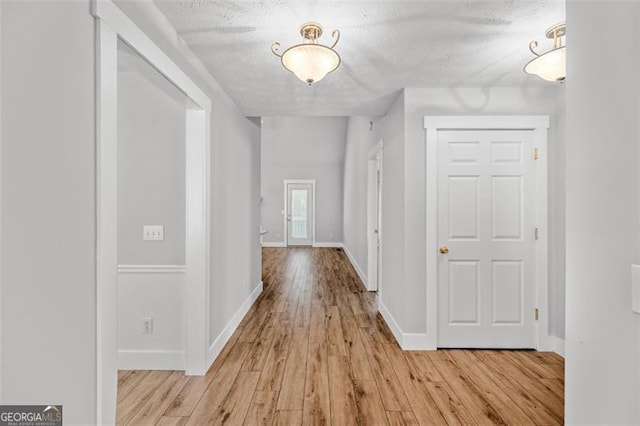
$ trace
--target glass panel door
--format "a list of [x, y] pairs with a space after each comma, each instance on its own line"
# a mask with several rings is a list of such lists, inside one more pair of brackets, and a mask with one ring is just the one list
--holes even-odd
[[291, 194], [291, 204], [292, 202], [291, 213], [292, 231], [291, 233], [293, 238], [308, 238], [308, 208], [307, 204], [308, 196], [308, 191], [305, 189], [292, 189]]
[[287, 245], [313, 245], [313, 184], [304, 182], [286, 182], [286, 207]]

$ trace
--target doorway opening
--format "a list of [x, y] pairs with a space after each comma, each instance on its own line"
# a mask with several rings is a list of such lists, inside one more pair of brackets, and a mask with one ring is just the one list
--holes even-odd
[[211, 361], [208, 342], [209, 330], [208, 294], [210, 246], [209, 215], [210, 190], [209, 183], [211, 101], [198, 86], [113, 3], [107, 0], [93, 3], [92, 13], [96, 19], [97, 121], [97, 289], [96, 293], [97, 313], [97, 415], [96, 424], [115, 424], [117, 390], [118, 342], [118, 168], [118, 42], [124, 43], [164, 78], [190, 99], [191, 104], [185, 107], [185, 182], [184, 297], [184, 368], [187, 375], [201, 375], [205, 373]]

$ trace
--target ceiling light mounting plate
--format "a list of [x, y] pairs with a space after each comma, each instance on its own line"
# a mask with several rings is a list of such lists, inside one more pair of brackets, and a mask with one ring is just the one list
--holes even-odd
[[565, 22], [561, 22], [554, 25], [547, 29], [546, 33], [546, 37], [549, 39], [553, 39], [561, 37], [564, 37], [566, 34], [566, 26]]
[[315, 22], [307, 22], [302, 25], [300, 29], [300, 33], [303, 38], [308, 40], [315, 41], [322, 36], [323, 31], [321, 25]]

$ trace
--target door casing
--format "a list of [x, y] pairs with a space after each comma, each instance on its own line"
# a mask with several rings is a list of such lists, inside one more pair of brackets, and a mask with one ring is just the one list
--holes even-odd
[[284, 234], [284, 243], [287, 247], [289, 238], [287, 215], [288, 209], [288, 184], [310, 184], [312, 187], [312, 210], [311, 214], [312, 222], [312, 246], [315, 245], [316, 239], [316, 180], [288, 179], [284, 179], [284, 211], [283, 218]]
[[[382, 254], [382, 219], [381, 215], [383, 170], [382, 171], [383, 153], [383, 142], [382, 140], [371, 148], [368, 155], [367, 216], [367, 225], [368, 269], [366, 286], [369, 291], [378, 291], [379, 298], [382, 290], [381, 280]], [[376, 228], [378, 232], [376, 236], [375, 232]]]
[[535, 244], [535, 280], [536, 306], [539, 310], [539, 316], [536, 325], [536, 350], [554, 350], [552, 339], [549, 334], [548, 243], [548, 208], [547, 137], [549, 122], [549, 116], [424, 116], [424, 125], [426, 136], [426, 186], [426, 237], [426, 280], [427, 332], [421, 348], [435, 350], [438, 346], [438, 227], [437, 219], [438, 213], [438, 187], [437, 183], [438, 165], [438, 132], [442, 130], [530, 130], [534, 132], [534, 145], [537, 149], [538, 158], [535, 165], [534, 223], [539, 230], [538, 239]]

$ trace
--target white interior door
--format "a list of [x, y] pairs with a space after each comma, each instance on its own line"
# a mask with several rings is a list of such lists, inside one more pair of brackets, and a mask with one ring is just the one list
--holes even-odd
[[287, 246], [311, 246], [313, 243], [313, 232], [314, 226], [313, 222], [314, 218], [313, 211], [314, 206], [313, 187], [313, 183], [286, 183], [287, 203], [286, 218], [287, 222]]
[[438, 269], [438, 347], [490, 348], [535, 348], [534, 306], [535, 302], [535, 236], [534, 219], [535, 180], [532, 154], [534, 131], [492, 130], [438, 131], [438, 236], [440, 243]]

